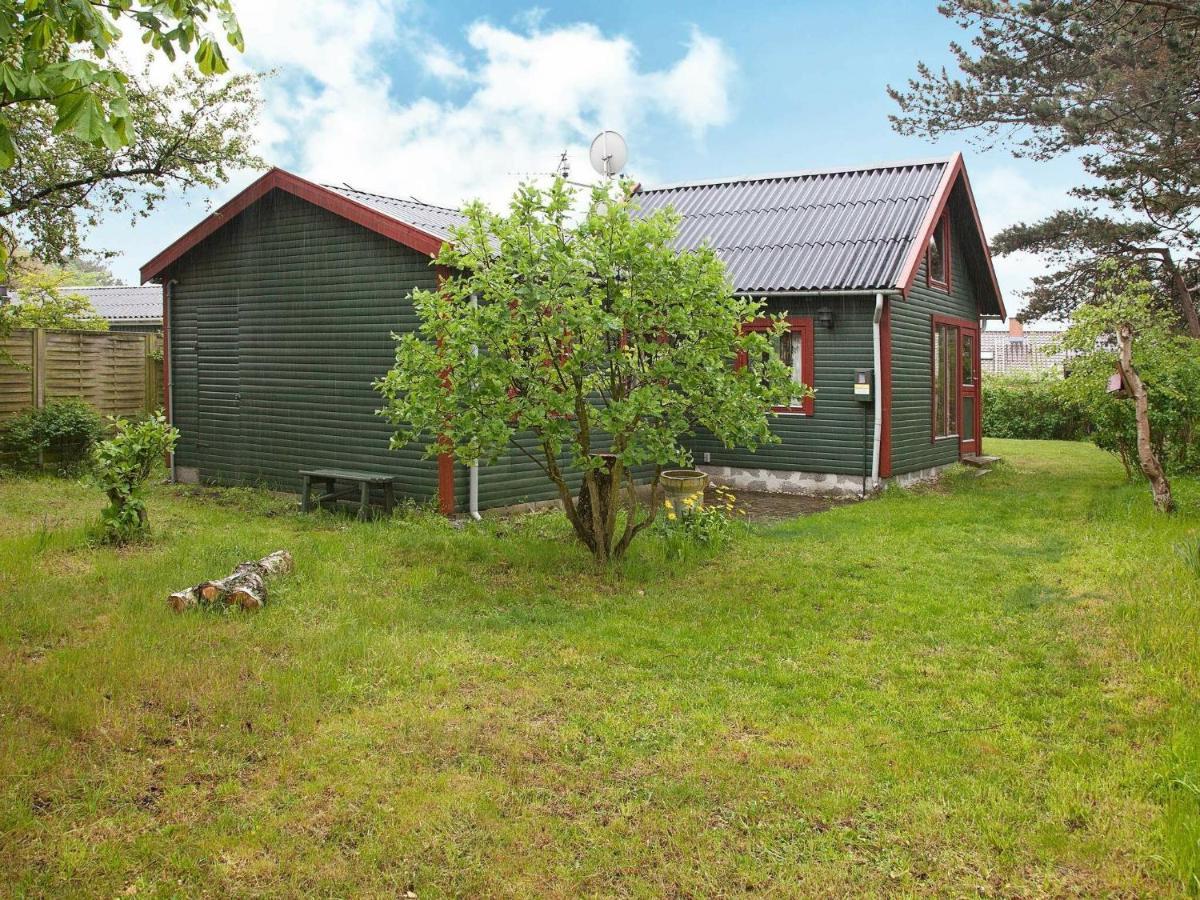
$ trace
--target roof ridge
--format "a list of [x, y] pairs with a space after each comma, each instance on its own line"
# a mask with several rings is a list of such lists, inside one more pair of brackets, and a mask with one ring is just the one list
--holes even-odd
[[827, 175], [850, 174], [861, 172], [880, 171], [938, 165], [949, 165], [953, 160], [953, 156], [912, 159], [856, 166], [820, 168], [705, 180], [683, 181], [639, 189], [638, 194], [646, 194], [695, 187], [717, 186], [749, 183], [763, 181], [799, 179]]
[[338, 192], [347, 191], [368, 196], [403, 204], [408, 204], [453, 213], [462, 214], [460, 209], [429, 203], [412, 198], [407, 199], [359, 189], [344, 185], [335, 185], [325, 184], [321, 186]]

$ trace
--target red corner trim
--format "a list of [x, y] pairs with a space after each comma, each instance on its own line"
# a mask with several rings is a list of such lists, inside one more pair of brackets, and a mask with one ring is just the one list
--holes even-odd
[[929, 208], [918, 232], [917, 237], [906, 258], [896, 289], [906, 297], [913, 285], [928, 242], [941, 217], [956, 181], [961, 176], [973, 221], [982, 244], [990, 286], [996, 297], [1001, 316], [1007, 317], [1002, 295], [996, 278], [990, 250], [980, 219], [961, 153], [954, 153], [934, 196], [934, 201]]
[[879, 376], [881, 408], [880, 477], [886, 479], [892, 476], [892, 347], [890, 321], [891, 298], [885, 298], [880, 325], [880, 362], [882, 370]]
[[272, 190], [279, 189], [422, 253], [433, 256], [439, 253], [443, 240], [329, 189], [278, 168], [273, 168], [207, 217], [140, 268], [140, 278], [143, 283], [161, 276], [172, 263]]

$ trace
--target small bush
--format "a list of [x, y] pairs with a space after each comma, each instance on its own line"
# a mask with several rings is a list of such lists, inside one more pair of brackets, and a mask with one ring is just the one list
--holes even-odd
[[114, 437], [96, 444], [92, 452], [93, 480], [110, 501], [101, 514], [98, 538], [105, 543], [123, 544], [145, 536], [150, 530], [144, 501], [141, 495], [143, 486], [167, 453], [173, 449], [180, 433], [160, 413], [135, 423], [124, 419], [113, 419]]
[[1086, 438], [1088, 431], [1086, 421], [1064, 389], [1063, 379], [1055, 375], [1036, 376], [986, 376], [982, 384], [982, 429], [985, 436], [1000, 438], [1062, 440], [1080, 440]]
[[12, 464], [19, 468], [35, 468], [44, 460], [62, 471], [69, 471], [84, 461], [93, 445], [103, 435], [103, 423], [99, 414], [82, 400], [72, 398], [52, 401], [40, 409], [29, 410], [10, 420], [0, 433], [0, 453], [11, 457]]

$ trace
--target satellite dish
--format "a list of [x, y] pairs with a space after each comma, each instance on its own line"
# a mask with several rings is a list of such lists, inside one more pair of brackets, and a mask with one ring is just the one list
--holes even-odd
[[590, 162], [595, 171], [604, 176], [610, 177], [620, 172], [624, 167], [628, 159], [628, 149], [624, 138], [618, 132], [605, 130], [600, 133], [592, 142], [589, 153]]

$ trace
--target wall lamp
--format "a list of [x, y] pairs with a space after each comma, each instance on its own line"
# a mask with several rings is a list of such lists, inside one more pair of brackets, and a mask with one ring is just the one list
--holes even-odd
[[827, 306], [822, 306], [816, 311], [815, 318], [815, 323], [831, 331], [834, 324], [834, 315], [832, 310]]

